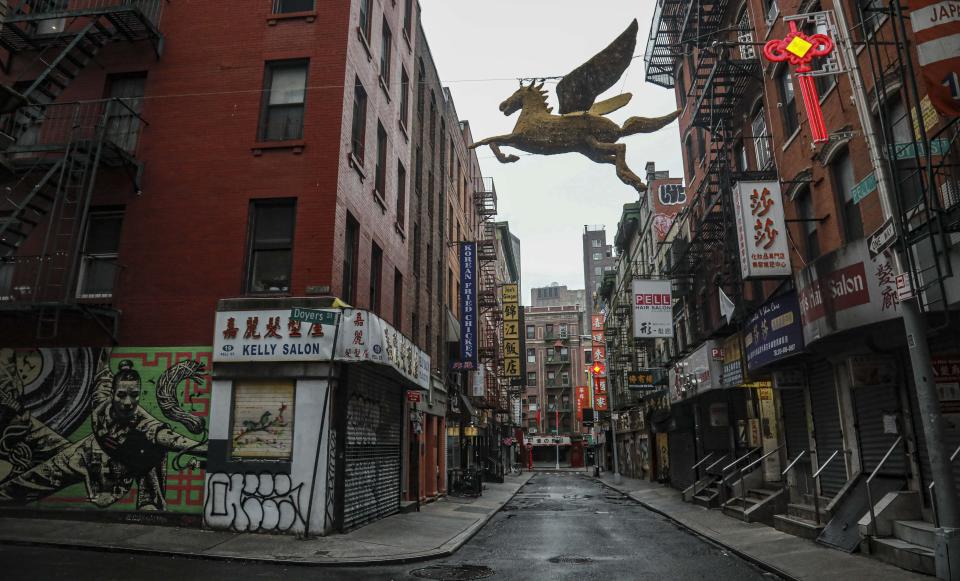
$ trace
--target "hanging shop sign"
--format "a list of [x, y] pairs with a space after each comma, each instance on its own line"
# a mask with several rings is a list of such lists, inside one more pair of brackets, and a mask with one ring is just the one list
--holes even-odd
[[678, 362], [670, 372], [670, 383], [669, 396], [672, 404], [721, 387], [722, 369], [722, 363], [711, 356], [713, 349], [717, 348], [717, 343], [713, 340], [708, 340], [689, 356]]
[[[508, 378], [521, 378], [520, 343], [520, 338], [518, 333], [520, 313], [518, 284], [512, 283], [503, 285], [502, 290], [503, 318], [503, 325], [504, 333], [503, 338], [504, 352], [502, 376]], [[513, 334], [507, 331], [514, 330]]]
[[636, 279], [632, 282], [634, 337], [639, 338], [668, 338], [674, 335], [673, 327], [671, 281]]
[[790, 276], [791, 270], [783, 204], [780, 186], [777, 181], [745, 181], [736, 183], [734, 190], [734, 204], [741, 268], [744, 279], [772, 278]]
[[955, 1], [933, 0], [910, 0], [910, 17], [916, 45], [917, 56], [927, 91], [933, 106], [946, 117], [954, 117], [960, 115], [960, 12]]
[[424, 389], [430, 389], [430, 357], [422, 351], [410, 340], [386, 322], [366, 310], [352, 309], [344, 309], [335, 354], [335, 360], [346, 362], [368, 362], [382, 364], [392, 368], [405, 378]]
[[590, 402], [589, 386], [577, 386], [575, 389], [575, 397], [576, 417], [578, 421], [583, 421], [583, 412], [584, 408], [588, 407]]
[[627, 372], [627, 388], [633, 391], [653, 391], [667, 387], [668, 383], [668, 375], [666, 369], [658, 368], [641, 368]]
[[865, 239], [859, 239], [819, 258], [798, 273], [796, 279], [803, 329], [804, 341], [807, 345], [836, 333], [874, 323], [899, 317], [899, 302], [897, 298], [896, 277], [890, 257], [884, 254], [870, 258]]
[[795, 67], [795, 71], [806, 111], [813, 142], [818, 143], [828, 141], [828, 137], [819, 100], [819, 96], [812, 73], [814, 68], [810, 65], [815, 58], [828, 57], [834, 50], [833, 40], [824, 33], [808, 34], [798, 29], [797, 21], [808, 18], [808, 15], [798, 15], [785, 20], [790, 28], [787, 34], [783, 39], [773, 39], [764, 44], [763, 53], [766, 59], [772, 62], [787, 62]]
[[609, 411], [609, 395], [607, 389], [607, 381], [605, 377], [597, 375], [599, 376], [594, 376], [594, 387], [593, 408], [598, 411]]
[[748, 319], [744, 332], [744, 343], [746, 354], [747, 368], [752, 371], [797, 354], [803, 350], [805, 343], [798, 298], [794, 291], [770, 300], [762, 306]]
[[215, 324], [213, 362], [330, 361], [333, 349], [334, 326], [338, 310], [323, 311], [317, 322], [306, 323], [291, 316], [291, 309], [274, 309], [272, 310], [224, 311], [216, 313]]
[[486, 371], [485, 367], [482, 363], [476, 371], [472, 373], [471, 396], [474, 397], [484, 397], [486, 393], [485, 390], [485, 377]]
[[733, 387], [741, 385], [745, 380], [745, 371], [743, 361], [743, 352], [741, 344], [741, 338], [739, 334], [735, 334], [726, 338], [722, 344], [723, 358], [722, 377], [721, 382], [724, 387]]
[[477, 330], [478, 326], [477, 311], [476, 262], [476, 242], [461, 242], [459, 246], [461, 279], [459, 302], [460, 324], [460, 355], [458, 360], [451, 361], [451, 365], [455, 369], [471, 370], [476, 368], [478, 359], [477, 354]]

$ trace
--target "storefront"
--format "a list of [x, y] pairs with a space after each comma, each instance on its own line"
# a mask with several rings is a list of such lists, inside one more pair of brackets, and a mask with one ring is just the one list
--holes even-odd
[[220, 301], [213, 354], [213, 392], [211, 396], [209, 457], [206, 481], [205, 524], [211, 528], [246, 531], [321, 534], [354, 528], [398, 511], [400, 502], [405, 393], [429, 389], [430, 358], [384, 321], [366, 311], [351, 309], [317, 309], [314, 301], [307, 299], [271, 300], [237, 299]]
[[[771, 381], [761, 370], [748, 373], [744, 355], [743, 336], [738, 333], [727, 337], [722, 344], [723, 370], [721, 383], [728, 391], [729, 399], [733, 404], [730, 409], [730, 422], [736, 425], [738, 449], [745, 450], [759, 449], [762, 456], [779, 448], [780, 423], [776, 410]], [[764, 461], [762, 466], [764, 481], [769, 482], [780, 482], [780, 456], [771, 453]]]

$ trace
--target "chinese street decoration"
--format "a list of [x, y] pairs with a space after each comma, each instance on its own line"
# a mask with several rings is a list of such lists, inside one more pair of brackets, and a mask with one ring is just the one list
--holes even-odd
[[605, 319], [604, 314], [595, 314], [591, 316], [592, 332], [593, 363], [591, 367], [591, 372], [593, 376], [593, 409], [606, 412], [609, 408], [609, 397], [607, 391], [606, 366], [606, 347], [603, 338]]
[[460, 258], [461, 282], [459, 302], [460, 324], [461, 337], [460, 342], [460, 359], [451, 362], [452, 368], [460, 370], [472, 370], [477, 368], [477, 330], [478, 326], [477, 313], [476, 256], [476, 242], [461, 242], [460, 247]]
[[521, 378], [520, 342], [519, 333], [519, 290], [516, 282], [502, 286], [503, 319], [504, 323], [503, 350], [504, 356], [503, 377], [512, 378]]
[[770, 62], [786, 62], [795, 67], [796, 76], [804, 103], [814, 143], [828, 142], [828, 137], [819, 100], [818, 92], [812, 75], [813, 69], [811, 65], [813, 59], [830, 55], [834, 48], [833, 40], [824, 33], [808, 34], [798, 29], [796, 19], [787, 21], [790, 30], [784, 38], [770, 40], [764, 45], [763, 54]]
[[783, 277], [792, 275], [781, 190], [778, 181], [765, 181], [763, 182], [738, 182], [734, 189], [734, 204], [742, 273], [744, 279]]
[[534, 79], [520, 87], [498, 107], [507, 116], [522, 111], [511, 133], [487, 138], [474, 143], [470, 148], [488, 145], [501, 164], [519, 161], [519, 156], [502, 154], [499, 146], [510, 146], [530, 153], [544, 155], [578, 152], [598, 163], [615, 163], [617, 177], [643, 195], [648, 186], [628, 167], [625, 156], [626, 146], [617, 142], [622, 138], [634, 134], [655, 132], [679, 117], [679, 110], [654, 118], [631, 117], [621, 126], [605, 116], [627, 105], [633, 96], [629, 93], [623, 93], [601, 101], [596, 101], [601, 94], [615, 85], [634, 59], [639, 24], [634, 20], [623, 33], [606, 48], [562, 78], [555, 87], [560, 107], [557, 115], [547, 103], [543, 79]]

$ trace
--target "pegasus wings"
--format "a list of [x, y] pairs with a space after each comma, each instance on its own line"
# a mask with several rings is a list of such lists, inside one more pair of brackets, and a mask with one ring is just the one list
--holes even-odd
[[[635, 18], [625, 31], [603, 50], [565, 76], [558, 84], [556, 90], [560, 105], [559, 114], [590, 110], [599, 95], [614, 85], [631, 63], [636, 45], [638, 23]], [[609, 112], [625, 105], [629, 98], [621, 104], [613, 103], [602, 108], [614, 107]], [[603, 105], [618, 98], [613, 98], [597, 105]]]

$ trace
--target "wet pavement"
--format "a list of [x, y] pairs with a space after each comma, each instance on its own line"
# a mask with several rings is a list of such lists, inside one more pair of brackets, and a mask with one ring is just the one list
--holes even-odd
[[0, 563], [4, 579], [137, 580], [201, 579], [208, 580], [261, 579], [388, 580], [439, 579], [550, 580], [575, 580], [747, 580], [775, 578], [735, 556], [688, 533], [625, 496], [580, 473], [537, 473], [474, 538], [451, 557], [417, 563], [351, 568], [272, 565], [38, 547], [0, 545]]

